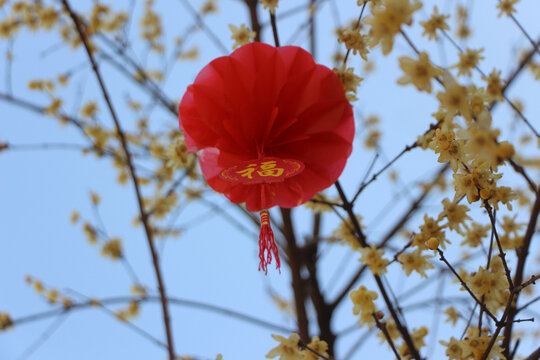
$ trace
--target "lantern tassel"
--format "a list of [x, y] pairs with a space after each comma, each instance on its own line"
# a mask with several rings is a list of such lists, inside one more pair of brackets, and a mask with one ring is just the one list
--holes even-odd
[[274, 235], [270, 225], [270, 216], [268, 210], [262, 210], [260, 213], [261, 228], [259, 238], [259, 259], [260, 257], [259, 271], [262, 269], [267, 275], [267, 266], [271, 263], [272, 259], [272, 252], [276, 260], [276, 269], [280, 270], [280, 260], [277, 246], [274, 239]]

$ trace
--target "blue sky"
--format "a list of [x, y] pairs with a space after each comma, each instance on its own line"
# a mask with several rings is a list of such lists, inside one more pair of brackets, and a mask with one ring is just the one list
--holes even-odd
[[[86, 241], [79, 226], [70, 226], [70, 212], [76, 208], [85, 219], [94, 219], [95, 215], [89, 201], [89, 190], [101, 194], [100, 216], [109, 234], [123, 237], [126, 255], [143, 283], [155, 288], [150, 258], [142, 229], [130, 225], [137, 211], [132, 186], [117, 186], [110, 161], [68, 150], [41, 149], [0, 152], [0, 311], [6, 310], [16, 319], [52, 308], [23, 281], [27, 273], [76, 298], [128, 296], [131, 279], [122, 266], [99, 256], [99, 249], [91, 247]], [[266, 294], [270, 288], [285, 298], [291, 298], [289, 271], [259, 273], [255, 227], [251, 233], [242, 233], [226, 219], [210, 212], [208, 205], [187, 203], [181, 198], [182, 210], [175, 224], [186, 229], [180, 239], [167, 241], [162, 250], [161, 262], [168, 292], [173, 297], [207, 303], [234, 310], [292, 329], [295, 324], [278, 310]], [[88, 359], [165, 359], [165, 352], [98, 308], [71, 312], [59, 323], [56, 317], [21, 325], [0, 335], [0, 359]], [[400, 74], [396, 57], [413, 54], [405, 41], [398, 36], [393, 54], [384, 58], [377, 49], [368, 56], [376, 64], [376, 73], [365, 76], [354, 107], [359, 125], [363, 116], [375, 113], [382, 118], [383, 151], [375, 166], [377, 170], [426, 129], [438, 105], [432, 97], [419, 93], [412, 87], [399, 87], [394, 82]], [[183, 305], [172, 305], [172, 314], [175, 343], [179, 353], [213, 359], [218, 352], [226, 359], [261, 359], [276, 343], [269, 335], [278, 331], [245, 323], [237, 319]], [[418, 192], [417, 183], [430, 177], [438, 168], [434, 154], [416, 150], [395, 166], [400, 181], [394, 185], [384, 176], [361, 195], [355, 209], [364, 217], [368, 236], [376, 241]], [[84, 53], [60, 46], [57, 34], [30, 33], [24, 29], [13, 44], [12, 86], [14, 95], [37, 104], [48, 105], [47, 97], [27, 90], [28, 80], [52, 76], [85, 63]], [[487, 73], [494, 67], [503, 70], [503, 78], [514, 68], [516, 53], [529, 44], [508, 18], [498, 18], [494, 5], [469, 1], [474, 37], [465, 45], [472, 48], [485, 47], [485, 59], [480, 65]], [[60, 126], [57, 121], [0, 101], [0, 140], [19, 145], [51, 143], [84, 144], [81, 134], [73, 128]], [[177, 101], [202, 66], [223, 53], [201, 32], [188, 40], [188, 45], [199, 45], [201, 57], [197, 62], [182, 62], [176, 65], [163, 86], [163, 91]], [[320, 278], [331, 299], [356, 267], [357, 254], [351, 255], [344, 247], [324, 245], [320, 248], [323, 255]], [[60, 93], [66, 98], [65, 112], [76, 112], [81, 103], [92, 99], [100, 103], [100, 118], [107, 126], [112, 124], [89, 68], [84, 68], [72, 78], [73, 87]], [[229, 50], [233, 46], [227, 24], [248, 23], [248, 14], [238, 0], [219, 0], [220, 13], [206, 18], [206, 23]], [[332, 2], [323, 0], [317, 20], [317, 61], [329, 66], [335, 47]], [[355, 148], [341, 179], [350, 197], [375, 155], [361, 146], [366, 131], [358, 125]], [[180, 1], [156, 0], [156, 10], [163, 15], [167, 44], [193, 24], [193, 18]], [[509, 90], [509, 97], [523, 99], [527, 116], [539, 127], [540, 106], [537, 101], [540, 84], [525, 72]], [[103, 73], [114, 101], [121, 104], [127, 95], [144, 99], [144, 95], [110, 66], [103, 66]], [[421, 28], [415, 26], [406, 30], [418, 47], [429, 50], [434, 62], [442, 65], [456, 63], [456, 51], [447, 44], [440, 46], [420, 38]], [[145, 304], [135, 324], [164, 340], [158, 303]], [[534, 0], [521, 0], [517, 17], [536, 40], [540, 31], [537, 20], [538, 5]], [[515, 139], [526, 130], [518, 123], [515, 131], [509, 130], [513, 117], [507, 105], [500, 105], [494, 114], [494, 123], [503, 129], [504, 138]], [[395, 267], [388, 276], [398, 296], [422, 280], [417, 275], [405, 279]], [[306, 12], [278, 21], [280, 36], [284, 43], [306, 18]], [[409, 312], [407, 318], [413, 326], [425, 325], [434, 330], [437, 318], [425, 308]], [[337, 331], [355, 324], [350, 302], [346, 300], [337, 312], [333, 326]], [[359, 16], [356, 1], [335, 1], [341, 23], [347, 23]], [[164, 129], [177, 126], [176, 119], [158, 108], [150, 114], [152, 126]], [[338, 345], [338, 358], [343, 357], [366, 330], [356, 329], [345, 335]], [[252, 226], [223, 196], [213, 194], [208, 199], [248, 226]], [[307, 235], [311, 225], [309, 213], [300, 207], [294, 215], [300, 235]], [[372, 337], [354, 358], [365, 358], [378, 353], [379, 340]], [[24, 357], [29, 348], [49, 327], [58, 325], [57, 329], [32, 355]], [[439, 212], [441, 195], [436, 195], [426, 201], [425, 212]], [[435, 1], [427, 2], [415, 16], [415, 22], [427, 19]], [[120, 118], [126, 128], [134, 127], [133, 114], [121, 107]], [[405, 301], [411, 303], [434, 295], [435, 285]], [[322, 227], [328, 235], [337, 224], [336, 216], [326, 216]], [[306, 1], [283, 0], [278, 11], [285, 11]], [[444, 296], [458, 294], [457, 287], [447, 277]], [[438, 2], [441, 12], [453, 11], [455, 1]], [[438, 328], [438, 336], [455, 332], [442, 322]], [[133, 52], [141, 60], [145, 50], [143, 45], [135, 43]], [[432, 340], [433, 358], [441, 357], [442, 347]], [[93, 2], [77, 2], [78, 11], [87, 11]], [[363, 61], [355, 55], [348, 64], [360, 69]], [[114, 1], [114, 9], [128, 8], [130, 1]], [[140, 17], [143, 1], [136, 1], [134, 20]], [[293, 44], [307, 48], [307, 33]], [[6, 60], [0, 59], [0, 78], [5, 79]], [[520, 350], [532, 349], [535, 345], [525, 339]], [[149, 57], [149, 67], [160, 65], [160, 59]], [[525, 154], [538, 154], [538, 148], [522, 148]], [[270, 33], [266, 30], [262, 40], [272, 43]], [[505, 168], [510, 183], [519, 181]], [[9, 45], [2, 40], [0, 50], [4, 54]], [[454, 259], [458, 259], [460, 248], [450, 251]], [[520, 328], [539, 330], [537, 323]], [[365, 285], [374, 289], [372, 280], [366, 277]], [[0, 92], [7, 92], [4, 80], [0, 84]], [[340, 262], [345, 264], [341, 277], [338, 271]], [[133, 28], [131, 39], [137, 41], [137, 31]], [[261, 13], [261, 21], [268, 21], [267, 13]], [[414, 219], [409, 228], [419, 224], [420, 219]], [[197, 9], [202, 1], [190, 1]], [[53, 49], [48, 56], [42, 52]]]

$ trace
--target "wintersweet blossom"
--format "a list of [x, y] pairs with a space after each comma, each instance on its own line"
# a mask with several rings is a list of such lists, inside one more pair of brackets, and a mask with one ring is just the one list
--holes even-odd
[[422, 277], [427, 278], [425, 271], [434, 267], [427, 259], [434, 257], [429, 255], [422, 255], [422, 250], [418, 249], [410, 253], [403, 253], [398, 256], [398, 259], [402, 266], [402, 268], [406, 273], [407, 277], [413, 272], [411, 271], [416, 271]]
[[425, 91], [430, 94], [432, 90], [432, 84], [431, 86], [432, 79], [443, 75], [443, 70], [435, 66], [430, 62], [429, 55], [424, 52], [418, 53], [418, 60], [405, 56], [399, 58], [399, 66], [405, 74], [396, 81], [401, 85], [412, 84], [420, 91]]
[[373, 274], [381, 275], [387, 271], [386, 267], [389, 262], [381, 256], [384, 255], [384, 249], [377, 249], [374, 243], [369, 247], [364, 247], [359, 250], [362, 255], [359, 261], [362, 262], [369, 267]]
[[420, 22], [420, 24], [424, 29], [423, 36], [427, 35], [429, 40], [438, 40], [437, 30], [442, 31], [446, 31], [450, 29], [446, 21], [451, 15], [444, 15], [438, 13], [438, 7], [434, 6], [432, 15], [428, 21]]
[[402, 0], [381, 0], [379, 4], [372, 7], [372, 16], [365, 19], [364, 22], [371, 26], [369, 34], [372, 40], [372, 47], [380, 43], [382, 47], [382, 51], [384, 55], [388, 55], [392, 51], [395, 35], [399, 33], [402, 25], [412, 25], [412, 14], [422, 7], [422, 3], [418, 1]]
[[318, 336], [314, 336], [311, 341], [307, 346], [311, 351], [307, 349], [303, 349], [299, 352], [302, 357], [301, 360], [318, 360], [321, 358], [312, 351], [314, 351], [319, 354], [323, 356], [328, 357], [328, 353], [327, 352], [328, 348], [328, 344], [324, 341], [320, 340]]
[[500, 1], [499, 1], [496, 7], [500, 10], [498, 17], [502, 16], [503, 14], [507, 16], [508, 17], [512, 16], [512, 14], [516, 12], [514, 5], [518, 3], [519, 0], [502, 0]]
[[229, 28], [232, 34], [230, 38], [236, 42], [233, 45], [233, 50], [239, 47], [248, 43], [255, 38], [256, 34], [255, 32], [250, 30], [245, 24], [241, 24], [240, 27], [236, 27], [235, 25], [229, 24]]
[[279, 335], [272, 334], [272, 336], [275, 340], [279, 342], [279, 345], [272, 349], [270, 351], [265, 357], [271, 359], [279, 356], [279, 360], [297, 360], [301, 358], [298, 345], [300, 338], [298, 334], [294, 333], [287, 338]]

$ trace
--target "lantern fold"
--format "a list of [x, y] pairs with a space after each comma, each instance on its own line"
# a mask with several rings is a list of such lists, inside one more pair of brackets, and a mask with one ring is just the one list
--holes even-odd
[[[301, 48], [293, 46], [274, 47], [261, 43], [251, 43], [236, 50], [228, 56], [217, 58], [204, 67], [187, 90], [180, 104], [180, 125], [183, 130], [188, 151], [193, 152], [200, 151], [199, 161], [203, 175], [212, 189], [223, 194], [233, 203], [245, 203], [248, 210], [257, 211], [275, 206], [294, 207], [306, 202], [318, 192], [332, 185], [339, 177], [351, 152], [354, 133], [354, 120], [351, 107], [345, 96], [343, 88], [337, 76], [327, 67], [316, 64], [310, 54]], [[260, 161], [255, 164], [264, 164], [273, 171], [247, 168], [237, 172], [248, 177], [254, 171], [269, 177], [267, 182], [253, 184], [227, 179], [222, 176], [224, 171], [247, 161]], [[303, 164], [302, 172], [286, 178], [269, 178], [279, 173], [279, 166], [264, 160], [270, 157], [293, 160]]]

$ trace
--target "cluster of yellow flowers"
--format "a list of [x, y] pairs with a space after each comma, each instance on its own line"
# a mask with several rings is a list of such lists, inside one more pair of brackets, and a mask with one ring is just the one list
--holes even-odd
[[339, 32], [338, 42], [344, 44], [348, 50], [352, 50], [353, 54], [359, 54], [364, 61], [367, 61], [367, 55], [369, 52], [369, 39], [368, 35], [360, 33], [362, 27], [356, 26], [351, 29], [344, 29]]
[[317, 354], [328, 357], [327, 348], [328, 350], [328, 345], [325, 341], [321, 340], [316, 336], [313, 337], [310, 343], [300, 349], [299, 342], [300, 344], [300, 338], [298, 334], [294, 333], [287, 338], [279, 335], [271, 335], [275, 340], [279, 342], [278, 346], [270, 350], [270, 351], [265, 357], [271, 359], [279, 356], [279, 360], [317, 360], [320, 358]]
[[28, 275], [25, 278], [26, 283], [30, 285], [34, 290], [37, 294], [43, 297], [51, 304], [60, 304], [66, 309], [70, 309], [73, 305], [72, 299], [60, 293], [57, 289], [52, 287], [47, 289], [43, 284], [41, 280], [32, 277]]
[[[88, 38], [90, 49], [94, 52], [97, 48], [96, 44], [92, 41], [91, 35], [98, 33], [116, 33], [124, 27], [128, 19], [127, 13], [123, 12], [115, 12], [107, 5], [97, 2], [93, 6], [88, 15], [83, 17], [80, 13], [79, 15], [82, 19]], [[64, 41], [69, 44], [72, 48], [76, 48], [81, 45], [82, 42], [73, 23], [69, 22], [62, 25], [60, 29], [60, 33]]]
[[[95, 245], [99, 242], [100, 238], [103, 238], [103, 244], [100, 252], [102, 256], [109, 258], [113, 260], [117, 260], [123, 257], [123, 248], [121, 239], [117, 237], [106, 238], [102, 231], [87, 221], [82, 224], [82, 228], [87, 240], [91, 245]], [[101, 200], [100, 196], [96, 192], [90, 191], [90, 199], [93, 205], [97, 207]], [[77, 224], [80, 218], [80, 214], [75, 210], [73, 210], [70, 216], [70, 221], [73, 225]]]
[[386, 55], [392, 51], [394, 42], [394, 37], [400, 32], [403, 25], [412, 25], [412, 14], [422, 7], [422, 3], [418, 1], [411, 2], [410, 0], [382, 0], [373, 5], [370, 16], [363, 21], [370, 26], [369, 35], [372, 46], [380, 44], [383, 54]]
[[488, 309], [493, 313], [504, 308], [507, 304], [509, 293], [508, 286], [509, 286], [506, 278], [503, 264], [501, 258], [497, 256], [492, 259], [488, 269], [480, 266], [477, 271], [470, 273], [461, 270], [461, 276], [478, 299], [483, 298]]
[[12, 4], [10, 13], [6, 16], [4, 20], [0, 22], [0, 38], [11, 38], [16, 34], [18, 30], [26, 26], [30, 30], [34, 31], [38, 29], [42, 29], [47, 31], [52, 29], [58, 22], [59, 16], [55, 8], [51, 6], [45, 6], [40, 2], [29, 2], [17, 1]]
[[[439, 341], [442, 345], [446, 347], [446, 354], [449, 360], [480, 360], [487, 349], [488, 345], [491, 341], [491, 337], [487, 329], [482, 329], [480, 332], [477, 327], [470, 327], [467, 331], [467, 336], [461, 340], [451, 337], [448, 342], [443, 341]], [[502, 349], [499, 343], [502, 339], [502, 336], [498, 336], [487, 358], [488, 360], [495, 359], [505, 359]]]
[[141, 37], [148, 42], [151, 48], [152, 49], [157, 52], [160, 53], [164, 52], [164, 45], [159, 41], [163, 33], [161, 19], [158, 13], [155, 12], [153, 8], [154, 0], [146, 0], [145, 2], [143, 15], [140, 20], [141, 30]]

